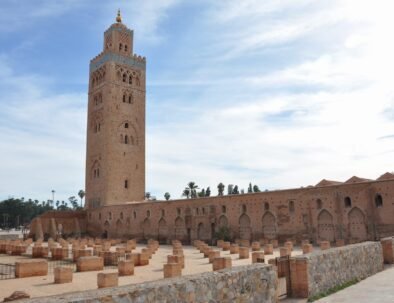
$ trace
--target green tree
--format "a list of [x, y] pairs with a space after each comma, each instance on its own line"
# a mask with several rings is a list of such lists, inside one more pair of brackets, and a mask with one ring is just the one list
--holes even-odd
[[219, 240], [230, 241], [231, 239], [230, 232], [229, 228], [224, 226], [225, 227], [220, 227], [216, 233], [215, 231], [215, 238]]
[[78, 196], [80, 197], [81, 201], [81, 205], [80, 205], [82, 209], [83, 205], [82, 207], [82, 201], [85, 196], [85, 191], [81, 189], [80, 191], [79, 189]]
[[207, 187], [205, 194], [206, 197], [210, 197], [211, 193], [210, 187]]
[[253, 192], [256, 193], [261, 192], [258, 186], [259, 185], [254, 185], [253, 188]]
[[224, 184], [220, 182], [217, 186], [218, 190], [218, 196], [223, 196], [225, 186]]
[[186, 185], [188, 186], [184, 189], [188, 189], [190, 192], [191, 199], [192, 198], [197, 198], [197, 189], [199, 188], [196, 184], [195, 182], [191, 181]]
[[204, 187], [198, 194], [199, 197], [205, 197], [206, 193]]
[[75, 196], [72, 196], [68, 198], [69, 201], [71, 205], [74, 210], [78, 209], [78, 201]]
[[252, 193], [253, 192], [252, 185], [250, 182], [248, 188], [248, 193]]
[[232, 191], [232, 194], [239, 194], [239, 192], [238, 185], [235, 185]]
[[170, 193], [166, 192], [164, 195], [164, 197], [166, 200], [167, 202], [169, 200], [171, 196], [170, 197]]
[[187, 188], [185, 188], [182, 194], [182, 196], [185, 196], [188, 200], [190, 196], [190, 190]]

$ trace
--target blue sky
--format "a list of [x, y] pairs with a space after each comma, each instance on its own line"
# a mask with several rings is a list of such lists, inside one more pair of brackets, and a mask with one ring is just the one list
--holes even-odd
[[391, 14], [394, 8], [392, 1], [306, 0], [183, 1], [179, 0], [111, 1], [76, 0], [1, 0], [0, 6], [0, 198], [23, 197], [43, 200], [51, 198], [51, 189], [56, 189], [56, 200], [65, 200], [84, 186], [87, 87], [89, 61], [102, 50], [103, 32], [113, 23], [118, 7], [122, 12], [124, 23], [134, 30], [134, 52], [147, 57], [147, 190], [160, 199], [167, 190], [177, 199], [188, 181], [194, 181], [202, 187], [211, 186], [215, 194], [217, 183], [234, 184], [246, 189], [249, 181], [265, 189], [273, 189], [306, 186], [325, 178], [344, 181], [354, 175], [373, 179], [387, 171], [393, 171], [392, 160], [394, 153], [394, 91], [392, 82], [394, 71], [392, 28], [394, 24]]

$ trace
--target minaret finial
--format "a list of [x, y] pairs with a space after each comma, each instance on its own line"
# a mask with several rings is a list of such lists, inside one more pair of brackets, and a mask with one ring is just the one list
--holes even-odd
[[116, 19], [117, 22], [120, 23], [122, 22], [122, 17], [121, 16], [120, 9], [118, 9], [118, 11]]

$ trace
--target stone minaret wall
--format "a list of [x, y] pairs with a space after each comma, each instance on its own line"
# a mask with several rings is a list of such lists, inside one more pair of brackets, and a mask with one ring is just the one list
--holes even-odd
[[104, 47], [103, 52], [93, 59], [90, 64], [89, 87], [86, 164], [86, 208], [92, 208], [134, 201], [144, 200], [145, 188], [145, 81], [146, 63], [145, 58], [133, 54], [133, 31], [127, 28], [121, 21], [119, 14], [116, 22], [104, 34]]

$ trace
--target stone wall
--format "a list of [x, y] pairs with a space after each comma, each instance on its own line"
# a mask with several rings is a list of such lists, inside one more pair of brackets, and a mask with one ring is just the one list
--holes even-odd
[[[392, 214], [394, 210], [394, 179], [354, 183], [345, 183], [337, 185], [308, 187], [304, 188], [235, 195], [216, 196], [194, 199], [130, 203], [87, 209], [88, 233], [92, 236], [126, 237], [144, 240], [151, 238], [170, 243], [173, 238], [189, 243], [196, 239], [210, 241], [220, 226], [229, 227], [232, 239], [238, 238], [251, 240], [270, 239], [278, 239], [284, 241], [290, 238], [298, 240], [307, 239], [316, 243], [320, 240], [327, 240], [333, 243], [339, 239], [345, 239], [347, 243], [356, 243], [394, 235], [394, 223]], [[382, 197], [382, 204], [375, 204], [375, 197]]]
[[67, 237], [65, 236], [79, 236], [82, 234], [86, 233], [86, 211], [49, 211], [33, 219], [30, 225], [30, 230], [29, 237], [33, 237], [36, 239], [52, 237], [54, 240], [59, 236]]
[[126, 286], [75, 293], [43, 298], [30, 299], [22, 302], [46, 303], [53, 302], [59, 303], [68, 302], [115, 302], [132, 303], [143, 302], [147, 303], [160, 302], [219, 302], [224, 303], [229, 302], [253, 302], [257, 303], [268, 302], [276, 302], [277, 279], [275, 270], [270, 266], [259, 264], [241, 266], [216, 272], [212, 272], [188, 276]]
[[383, 269], [383, 256], [382, 247], [379, 242], [365, 242], [363, 243], [350, 245], [326, 250], [295, 257], [290, 260], [291, 280], [292, 295], [296, 297], [311, 297], [335, 287], [356, 279], [363, 279], [375, 274]]

